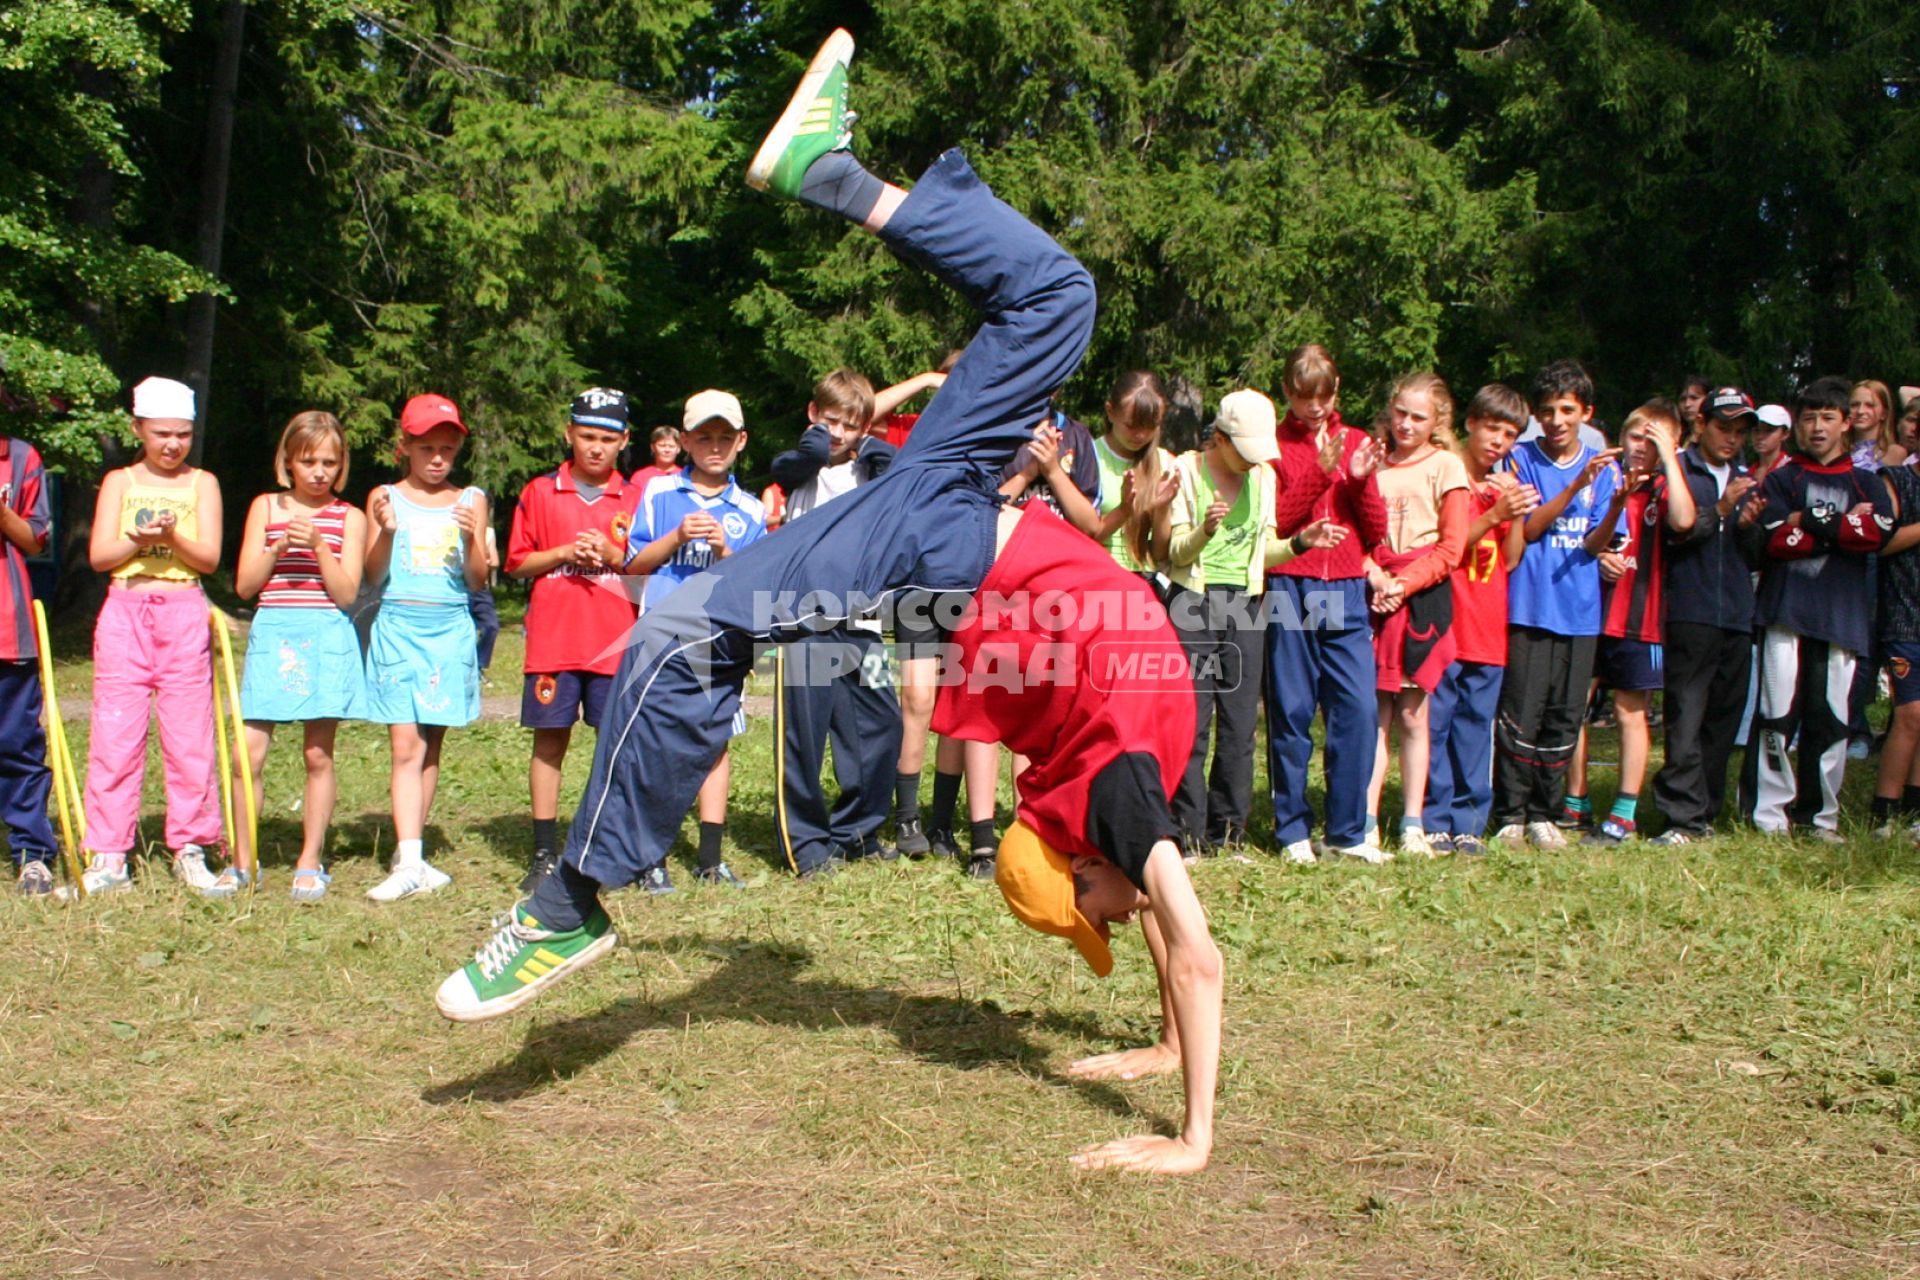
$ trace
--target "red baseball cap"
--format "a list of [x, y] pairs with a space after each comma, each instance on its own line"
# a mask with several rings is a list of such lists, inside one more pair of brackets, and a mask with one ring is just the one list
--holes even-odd
[[400, 416], [400, 429], [409, 436], [420, 436], [442, 424], [455, 426], [462, 434], [468, 434], [469, 430], [462, 420], [456, 405], [448, 397], [432, 394], [421, 394], [408, 400]]

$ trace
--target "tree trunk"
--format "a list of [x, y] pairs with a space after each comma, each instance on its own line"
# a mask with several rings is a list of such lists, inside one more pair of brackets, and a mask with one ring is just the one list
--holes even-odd
[[[220, 46], [209, 97], [202, 167], [196, 265], [216, 279], [220, 272], [231, 155], [231, 143], [246, 10], [245, 0], [222, 0]], [[196, 294], [189, 300], [186, 381], [195, 391], [199, 417], [191, 458], [197, 466], [203, 453], [210, 410], [211, 367], [218, 300], [212, 293]]]

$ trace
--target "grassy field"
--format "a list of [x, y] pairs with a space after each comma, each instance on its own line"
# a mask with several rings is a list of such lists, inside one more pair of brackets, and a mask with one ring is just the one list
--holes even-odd
[[456, 877], [448, 891], [382, 908], [363, 899], [387, 850], [384, 735], [367, 725], [344, 728], [333, 896], [316, 908], [289, 903], [287, 867], [297, 846], [297, 752], [281, 743], [269, 764], [265, 888], [250, 900], [216, 905], [182, 893], [156, 861], [131, 894], [71, 908], [8, 899], [0, 912], [18, 953], [0, 978], [0, 1275], [29, 1277], [1148, 1276], [1889, 1276], [1920, 1272], [1920, 1062], [1915, 1053], [1920, 856], [1906, 841], [1827, 846], [1746, 836], [1666, 857], [1644, 847], [1370, 868], [1209, 862], [1195, 872], [1228, 962], [1227, 1034], [1214, 1166], [1184, 1182], [1073, 1173], [1064, 1157], [1084, 1143], [1179, 1123], [1177, 1079], [1110, 1087], [1066, 1080], [1070, 1060], [1155, 1033], [1153, 970], [1136, 930], [1115, 940], [1120, 966], [1107, 982], [1006, 916], [993, 890], [935, 864], [861, 865], [826, 883], [794, 884], [772, 863], [767, 723], [739, 742], [731, 859], [756, 887], [610, 899], [622, 941], [615, 955], [518, 1018], [471, 1028], [442, 1022], [430, 995], [511, 897], [526, 847], [523, 731], [494, 721], [451, 735], [429, 854]]

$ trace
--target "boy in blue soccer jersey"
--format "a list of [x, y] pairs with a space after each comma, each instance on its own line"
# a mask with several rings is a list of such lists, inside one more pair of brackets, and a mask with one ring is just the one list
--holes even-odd
[[1593, 414], [1593, 381], [1576, 360], [1549, 363], [1533, 380], [1530, 399], [1542, 436], [1517, 446], [1510, 456], [1515, 477], [1538, 492], [1539, 504], [1526, 519], [1525, 536], [1530, 549], [1509, 576], [1508, 659], [1496, 722], [1493, 824], [1498, 840], [1558, 849], [1567, 843], [1554, 821], [1561, 810], [1568, 768], [1578, 739], [1602, 621], [1602, 592], [1598, 560], [1585, 545], [1595, 525], [1607, 515], [1619, 478], [1618, 449], [1596, 450], [1579, 435]]
[[[627, 573], [648, 575], [640, 609], [643, 615], [689, 578], [709, 568], [766, 535], [765, 511], [759, 500], [739, 486], [730, 470], [748, 439], [739, 400], [728, 392], [708, 389], [695, 394], [686, 404], [679, 444], [690, 463], [678, 473], [649, 480], [643, 494], [629, 543]], [[723, 748], [698, 792], [699, 840], [696, 875], [706, 883], [740, 887], [745, 885], [723, 862], [721, 852], [730, 780], [730, 755]], [[668, 893], [674, 889], [663, 861], [649, 868], [639, 879], [651, 893]], [[745, 730], [744, 709], [735, 709], [730, 733], [735, 736]]]

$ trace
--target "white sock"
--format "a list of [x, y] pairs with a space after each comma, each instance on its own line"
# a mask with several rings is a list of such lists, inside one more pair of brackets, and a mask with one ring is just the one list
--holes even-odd
[[424, 862], [423, 839], [398, 840], [396, 847], [395, 869]]

